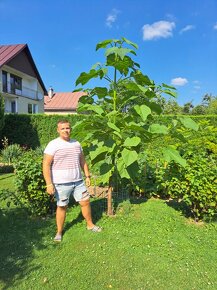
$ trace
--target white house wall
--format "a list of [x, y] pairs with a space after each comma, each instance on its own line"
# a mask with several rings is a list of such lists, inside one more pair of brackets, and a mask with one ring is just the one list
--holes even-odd
[[[0, 91], [4, 97], [5, 99], [5, 112], [11, 112], [11, 102], [15, 100], [16, 102], [16, 109], [18, 114], [23, 113], [28, 113], [28, 104], [36, 104], [38, 108], [38, 113], [43, 113], [44, 111], [44, 94], [43, 90], [38, 81], [38, 80], [21, 72], [11, 68], [8, 66], [3, 66], [0, 71]], [[2, 71], [6, 71], [8, 74], [7, 81], [10, 82], [10, 74], [14, 74], [18, 77], [22, 78], [22, 95], [17, 96], [7, 93], [5, 93], [1, 90], [3, 90], [2, 85]]]

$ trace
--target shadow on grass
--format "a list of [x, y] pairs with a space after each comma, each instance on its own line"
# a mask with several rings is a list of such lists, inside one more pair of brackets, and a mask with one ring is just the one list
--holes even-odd
[[187, 218], [191, 218], [194, 219], [195, 222], [202, 221], [209, 223], [215, 222], [216, 224], [217, 220], [217, 214], [216, 212], [213, 216], [204, 214], [201, 219], [195, 216], [194, 215], [191, 211], [190, 207], [183, 201], [179, 202], [176, 200], [169, 200], [171, 201], [166, 201], [166, 204], [182, 214], [183, 216]]
[[[106, 197], [104, 198], [97, 198], [91, 199], [91, 206], [92, 218], [94, 223], [97, 224], [100, 219], [101, 219], [103, 215], [107, 213], [107, 199]], [[129, 197], [128, 193], [127, 195], [122, 193], [120, 194], [117, 193], [113, 194], [113, 210], [115, 215], [117, 210], [118, 211], [119, 207], [124, 201], [128, 201], [132, 204], [138, 204], [142, 203], [147, 202], [148, 199], [144, 197], [140, 198], [134, 197]], [[81, 212], [80, 212], [76, 218], [72, 221], [70, 222], [66, 222], [65, 226], [64, 227], [64, 232], [68, 231], [70, 228], [79, 223], [83, 222], [84, 219]], [[78, 203], [75, 203], [73, 199], [71, 199], [69, 205], [69, 210], [73, 210], [73, 208]]]
[[0, 172], [0, 180], [3, 180], [8, 179], [14, 176], [14, 174], [13, 173], [9, 174], [10, 173], [5, 174], [1, 174]]
[[188, 218], [192, 217], [192, 214], [189, 207], [188, 207], [184, 201], [178, 202], [177, 200], [173, 199], [171, 200], [167, 200], [165, 203], [170, 207], [171, 207], [182, 214], [184, 217]]
[[[96, 224], [102, 217], [103, 213], [105, 213], [105, 205], [106, 199], [102, 198], [103, 199], [96, 199], [92, 200], [91, 198], [91, 209], [93, 222]], [[82, 215], [81, 210], [80, 212], [76, 218], [73, 221], [65, 223], [64, 232], [68, 231], [70, 228], [77, 224], [82, 222], [84, 219]], [[75, 202], [73, 201], [71, 201], [69, 205], [70, 210], [74, 208], [71, 207], [75, 206]]]
[[27, 274], [41, 266], [37, 266], [35, 267], [30, 265], [30, 263], [34, 257], [34, 249], [43, 249], [47, 247], [43, 243], [42, 239], [43, 237], [43, 233], [45, 233], [47, 228], [49, 228], [48, 224], [51, 221], [40, 219], [34, 219], [30, 218], [24, 210], [16, 208], [2, 211], [0, 209], [0, 256], [1, 264], [0, 279], [1, 289], [7, 289], [20, 279], [24, 279]]

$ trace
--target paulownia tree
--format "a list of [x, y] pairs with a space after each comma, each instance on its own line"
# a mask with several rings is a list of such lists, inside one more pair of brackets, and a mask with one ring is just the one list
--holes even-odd
[[[108, 186], [108, 206], [107, 211], [108, 215], [113, 215], [112, 202], [112, 193], [117, 175], [121, 180], [126, 179], [132, 182], [136, 178], [139, 168], [139, 152], [145, 148], [145, 144], [152, 142], [153, 138], [167, 134], [173, 134], [180, 137], [175, 129], [179, 121], [186, 127], [196, 129], [197, 125], [189, 118], [177, 118], [169, 127], [155, 122], [154, 115], [159, 115], [162, 111], [161, 107], [156, 101], [160, 95], [169, 95], [175, 97], [176, 93], [174, 88], [165, 84], [157, 85], [140, 71], [140, 65], [133, 60], [131, 56], [135, 56], [138, 45], [124, 38], [118, 39], [106, 40], [97, 44], [96, 50], [105, 49], [105, 64], [97, 63], [91, 68], [89, 72], [82, 72], [76, 81], [76, 85], [85, 85], [91, 80], [98, 78], [109, 86], [95, 87], [91, 89], [79, 88], [78, 90], [86, 91], [87, 95], [81, 97], [79, 101], [78, 112], [83, 113], [87, 113], [91, 116], [76, 124], [76, 131], [82, 136], [83, 146], [88, 146], [88, 149], [92, 166], [97, 165], [99, 168], [102, 182]], [[185, 160], [180, 156], [178, 151], [174, 147], [170, 147], [160, 148], [166, 161], [174, 160], [185, 167]]]

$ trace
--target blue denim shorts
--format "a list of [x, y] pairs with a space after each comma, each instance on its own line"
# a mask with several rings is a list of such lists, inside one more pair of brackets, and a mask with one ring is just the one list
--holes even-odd
[[55, 195], [57, 202], [57, 206], [66, 206], [68, 205], [70, 196], [73, 195], [74, 199], [78, 202], [88, 200], [89, 198], [89, 194], [83, 180], [81, 180], [79, 181], [61, 184], [55, 184]]

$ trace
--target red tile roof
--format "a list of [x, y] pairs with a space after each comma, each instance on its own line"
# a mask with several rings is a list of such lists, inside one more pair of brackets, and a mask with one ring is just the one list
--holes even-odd
[[8, 62], [23, 50], [27, 45], [25, 44], [18, 44], [14, 45], [0, 45], [0, 67], [7, 63]]
[[4, 65], [5, 65], [11, 60], [17, 56], [21, 51], [25, 50], [27, 57], [35, 72], [37, 76], [39, 82], [45, 94], [47, 93], [46, 87], [45, 86], [38, 71], [31, 54], [27, 44], [17, 44], [13, 45], [0, 45], [0, 68]]
[[78, 103], [80, 97], [86, 94], [87, 93], [81, 92], [54, 92], [52, 97], [51, 99], [48, 95], [44, 96], [44, 110], [47, 111], [76, 111]]

